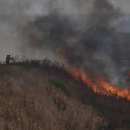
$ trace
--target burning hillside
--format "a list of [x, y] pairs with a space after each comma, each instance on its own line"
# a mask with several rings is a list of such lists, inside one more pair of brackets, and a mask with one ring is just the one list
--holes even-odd
[[39, 16], [25, 24], [22, 29], [23, 44], [23, 48], [26, 47], [27, 51], [30, 50], [35, 53], [40, 52], [43, 57], [46, 52], [50, 56], [52, 60], [57, 60], [64, 64], [65, 68], [70, 71], [75, 78], [82, 81], [91, 88], [92, 88], [94, 92], [99, 93], [105, 95], [116, 95], [117, 97], [121, 97], [126, 98], [130, 101], [130, 93], [129, 89], [130, 83], [127, 79], [125, 73], [129, 71], [129, 49], [126, 49], [130, 46], [128, 41], [130, 40], [128, 33], [118, 32], [117, 33], [116, 28], [113, 27], [113, 23], [120, 18], [123, 14], [116, 8], [113, 5], [109, 0], [93, 0], [91, 10], [88, 15], [87, 13], [81, 14], [66, 14], [56, 9], [48, 14]]
[[81, 81], [86, 84], [86, 86], [90, 87], [94, 92], [99, 94], [101, 95], [110, 96], [114, 96], [118, 98], [119, 97], [126, 98], [124, 99], [130, 100], [130, 90], [128, 88], [124, 89], [118, 89], [118, 87], [115, 87], [111, 85], [111, 84], [107, 82], [102, 78], [98, 77], [90, 78], [88, 73], [84, 72], [80, 72], [79, 70], [74, 68], [74, 69], [71, 70], [71, 73], [73, 77], [77, 80]]
[[[1, 53], [0, 62], [0, 129], [3, 130], [130, 130], [130, 43], [130, 14], [130, 2], [126, 0], [48, 0], [0, 0], [0, 55]], [[22, 58], [19, 61], [19, 54]], [[6, 58], [6, 62], [2, 61]], [[16, 54], [16, 56], [11, 56]]]

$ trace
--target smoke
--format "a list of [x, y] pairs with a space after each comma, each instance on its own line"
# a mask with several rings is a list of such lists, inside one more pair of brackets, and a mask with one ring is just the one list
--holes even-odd
[[109, 0], [45, 0], [21, 0], [11, 0], [8, 3], [7, 0], [2, 0], [0, 5], [7, 5], [0, 7], [0, 11], [5, 13], [4, 14], [0, 14], [3, 19], [0, 19], [0, 23], [1, 22], [6, 24], [4, 29], [6, 33], [9, 32], [11, 38], [7, 40], [4, 40], [3, 44], [12, 40], [10, 46], [16, 49], [16, 45], [21, 48], [19, 53], [22, 53], [33, 58], [36, 57], [41, 58], [48, 57], [59, 60], [64, 62], [64, 64], [70, 67], [74, 66], [79, 68], [83, 71], [88, 71], [92, 74], [101, 75], [107, 78], [108, 81], [115, 85], [122, 85], [126, 84], [125, 77], [125, 71], [129, 70], [128, 62], [124, 62], [124, 59], [128, 61], [129, 57], [129, 43], [128, 43], [130, 39], [128, 33], [122, 33], [119, 28], [120, 24], [118, 24], [120, 19], [121, 19], [129, 12], [129, 8], [124, 8], [127, 6], [127, 2], [124, 0], [124, 5], [120, 0], [120, 2]]
[[[50, 52], [54, 55], [59, 59], [64, 59], [65, 64], [71, 66], [75, 66], [83, 70], [88, 70], [92, 73], [96, 73], [101, 74], [107, 77], [107, 79], [116, 84], [121, 82], [120, 79], [121, 76], [118, 65], [116, 63], [115, 58], [116, 54], [118, 56], [119, 49], [117, 43], [117, 38], [116, 34], [114, 30], [111, 26], [111, 23], [117, 18], [121, 16], [120, 11], [116, 9], [106, 0], [94, 0], [91, 4], [91, 9], [89, 13], [88, 12], [80, 14], [80, 12], [73, 13], [72, 9], [76, 10], [76, 6], [75, 8], [71, 6], [71, 13], [66, 12], [66, 10], [57, 9], [57, 8], [52, 11], [47, 15], [38, 17], [34, 20], [29, 22], [25, 27], [23, 31], [24, 36], [26, 39], [25, 43], [35, 51], [36, 49], [44, 51]], [[80, 4], [82, 5], [85, 1], [81, 1]]]

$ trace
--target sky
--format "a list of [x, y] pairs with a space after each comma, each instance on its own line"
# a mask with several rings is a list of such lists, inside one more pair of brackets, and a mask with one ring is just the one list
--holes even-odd
[[[92, 2], [94, 0], [56, 0], [54, 3], [54, 0], [0, 0], [0, 55], [1, 55], [0, 59], [1, 59], [5, 58], [6, 54], [12, 54], [29, 55], [29, 50], [25, 52], [24, 50], [23, 52], [22, 39], [20, 32], [21, 28], [29, 21], [33, 20], [37, 16], [45, 15], [52, 11], [56, 8], [59, 8], [63, 14], [85, 14], [83, 13], [89, 14], [91, 11], [93, 7]], [[115, 21], [114, 22], [113, 26], [117, 26], [120, 25], [120, 28], [117, 28], [117, 31], [128, 32], [129, 34], [130, 30], [130, 0], [109, 0], [113, 5], [115, 8], [119, 8], [124, 15], [120, 18]], [[36, 54], [36, 58], [37, 57], [41, 56], [37, 53]]]

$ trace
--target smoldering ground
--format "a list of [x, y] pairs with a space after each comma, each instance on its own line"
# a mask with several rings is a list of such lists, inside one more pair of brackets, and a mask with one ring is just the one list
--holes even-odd
[[[124, 17], [129, 10], [124, 8], [117, 8], [120, 2], [105, 0], [59, 0], [55, 1], [49, 0], [38, 0], [37, 2], [28, 0], [28, 3], [20, 5], [25, 15], [20, 15], [20, 17], [15, 17], [17, 18], [15, 22], [19, 23], [18, 29], [21, 39], [20, 38], [21, 43], [20, 47], [21, 47], [23, 53], [27, 52], [32, 51], [31, 56], [32, 58], [37, 54], [44, 58], [44, 54], [51, 54], [59, 60], [63, 61], [69, 66], [74, 66], [80, 68], [82, 72], [86, 70], [92, 73], [96, 73], [98, 75], [102, 75], [109, 81], [113, 84], [126, 86], [126, 79], [125, 74], [129, 69], [129, 45], [128, 43], [130, 39], [129, 38], [128, 32], [117, 32], [117, 28], [121, 25], [118, 24], [119, 19]], [[127, 6], [127, 2], [123, 1], [126, 3], [125, 5]]]

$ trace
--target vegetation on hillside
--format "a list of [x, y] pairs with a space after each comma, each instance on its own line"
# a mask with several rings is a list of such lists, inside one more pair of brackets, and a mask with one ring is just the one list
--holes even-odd
[[130, 129], [130, 102], [124, 99], [117, 99], [114, 97], [107, 97], [96, 94], [88, 87], [79, 81], [75, 81], [64, 68], [57, 63], [53, 63], [49, 60], [39, 61], [32, 60], [32, 61], [19, 62], [8, 65], [1, 64], [0, 67], [0, 129], [3, 130], [126, 130]]

